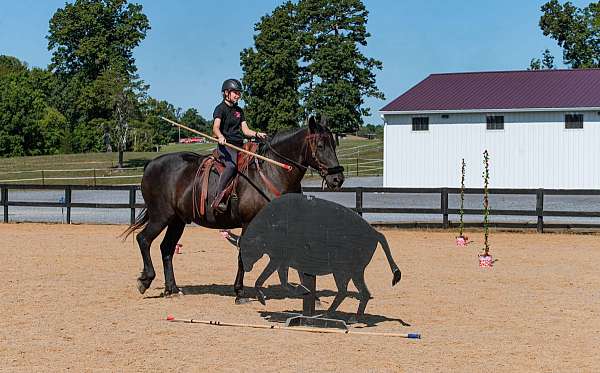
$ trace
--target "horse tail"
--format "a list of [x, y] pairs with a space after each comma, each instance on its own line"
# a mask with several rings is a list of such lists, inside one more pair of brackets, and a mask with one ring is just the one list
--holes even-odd
[[396, 285], [400, 281], [401, 277], [401, 272], [397, 266], [391, 254], [390, 248], [386, 239], [384, 235], [380, 232], [376, 232], [378, 236], [378, 241], [381, 245], [383, 249], [390, 267], [393, 274], [392, 286]]
[[134, 223], [129, 226], [119, 237], [122, 237], [123, 241], [124, 241], [134, 232], [145, 225], [149, 220], [149, 216], [145, 207], [138, 215], [135, 220]]

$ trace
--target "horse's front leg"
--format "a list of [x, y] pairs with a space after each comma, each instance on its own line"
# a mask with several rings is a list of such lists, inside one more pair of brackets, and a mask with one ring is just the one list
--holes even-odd
[[244, 295], [244, 286], [243, 282], [244, 278], [244, 270], [241, 255], [241, 251], [238, 254], [238, 268], [237, 273], [234, 284], [234, 288], [236, 296], [235, 303], [240, 304], [246, 303], [248, 299]]
[[[243, 282], [245, 273], [242, 261], [241, 253], [241, 249], [238, 245], [238, 268], [234, 284], [234, 290], [236, 295], [235, 304], [243, 304], [248, 302], [250, 300], [246, 297], [244, 297], [244, 286]], [[242, 230], [240, 237], [243, 235], [247, 227], [243, 225]]]

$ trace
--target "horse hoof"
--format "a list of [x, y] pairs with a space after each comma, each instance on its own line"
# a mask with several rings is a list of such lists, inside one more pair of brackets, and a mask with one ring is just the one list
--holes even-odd
[[147, 288], [142, 282], [139, 278], [137, 281], [137, 287], [138, 291], [142, 294], [144, 294], [147, 289]]
[[249, 303], [251, 301], [250, 299], [246, 297], [242, 297], [238, 296], [237, 298], [236, 296], [235, 303], [237, 305], [241, 305]]
[[401, 272], [399, 269], [395, 269], [393, 272], [393, 275], [392, 286], [395, 286], [401, 279]]

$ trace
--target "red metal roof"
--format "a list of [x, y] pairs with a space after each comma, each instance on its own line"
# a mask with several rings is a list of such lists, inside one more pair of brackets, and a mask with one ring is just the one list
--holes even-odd
[[382, 108], [381, 111], [415, 111], [462, 110], [560, 108], [571, 108], [600, 107], [600, 69], [574, 69], [568, 70], [499, 71], [495, 72], [479, 72], [432, 74], [403, 94]]

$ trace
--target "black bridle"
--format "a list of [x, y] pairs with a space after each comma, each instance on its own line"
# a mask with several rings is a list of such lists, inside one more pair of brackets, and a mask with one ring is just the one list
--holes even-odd
[[310, 148], [313, 158], [316, 162], [318, 167], [318, 171], [321, 177], [324, 178], [329, 175], [340, 173], [344, 171], [344, 167], [340, 165], [333, 167], [328, 167], [318, 158], [317, 153], [317, 144], [320, 139], [325, 137], [326, 135], [315, 133], [317, 134], [311, 134], [307, 135], [307, 141], [309, 145], [306, 149]]

